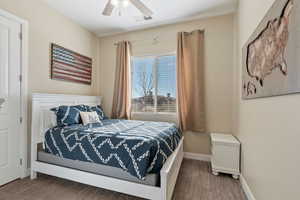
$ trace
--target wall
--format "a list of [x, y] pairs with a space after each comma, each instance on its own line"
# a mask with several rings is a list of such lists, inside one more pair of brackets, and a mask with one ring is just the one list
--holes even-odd
[[[93, 34], [71, 21], [54, 10], [40, 0], [0, 0], [0, 8], [26, 20], [29, 22], [29, 58], [28, 79], [29, 103], [32, 92], [54, 93], [75, 94], [89, 95], [97, 94], [99, 90], [99, 85], [97, 77], [98, 69], [98, 38]], [[53, 42], [82, 54], [93, 58], [93, 82], [91, 86], [81, 84], [52, 80], [50, 78], [50, 43]], [[28, 141], [30, 141], [30, 130], [28, 130]], [[29, 112], [31, 109], [29, 104], [29, 106]], [[29, 119], [28, 125], [30, 125], [30, 121]]]
[[[75, 94], [93, 94], [97, 89], [98, 85], [96, 77], [97, 67], [97, 42], [98, 38], [93, 34], [76, 24], [59, 13], [40, 0], [0, 0], [0, 9], [3, 9], [19, 17], [26, 19], [29, 23], [29, 66], [28, 75], [29, 73], [28, 81], [29, 93], [36, 92], [62, 93]], [[92, 86], [74, 83], [59, 81], [50, 79], [50, 45], [52, 42], [81, 53], [82, 54], [93, 58], [94, 63], [93, 68], [93, 82]]]
[[285, 96], [242, 101], [240, 97], [241, 85], [241, 57], [242, 47], [255, 29], [275, 0], [240, 0], [238, 15], [238, 66], [236, 74], [237, 95], [234, 103], [238, 106], [235, 114], [236, 134], [242, 143], [242, 172], [257, 200], [280, 200], [285, 199], [290, 200], [299, 199], [300, 194], [299, 183], [300, 171], [299, 173], [300, 163], [299, 153], [300, 137], [299, 114], [298, 110], [300, 107], [300, 94]]
[[[177, 32], [184, 31], [191, 31], [197, 29], [205, 29], [205, 35], [205, 95], [208, 132], [232, 132], [232, 113], [233, 103], [232, 99], [233, 93], [233, 15], [226, 15], [215, 17], [177, 24], [159, 27], [112, 36], [100, 38], [100, 90], [101, 94], [104, 98], [104, 110], [110, 115], [112, 102], [115, 72], [116, 48], [113, 43], [123, 40], [128, 40], [132, 41], [133, 47], [133, 55], [146, 55], [167, 53], [172, 52], [176, 52], [177, 38], [176, 40]], [[192, 133], [185, 133], [185, 152], [202, 153], [208, 154], [210, 147], [209, 138], [208, 134]], [[154, 45], [152, 39], [158, 35], [158, 43]], [[138, 119], [152, 119], [148, 117]]]

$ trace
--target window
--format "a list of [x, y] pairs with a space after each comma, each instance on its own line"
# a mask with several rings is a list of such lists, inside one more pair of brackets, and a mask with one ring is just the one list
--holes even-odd
[[176, 58], [175, 54], [171, 55], [159, 56], [135, 57], [132, 58], [132, 112], [151, 112], [176, 113]]

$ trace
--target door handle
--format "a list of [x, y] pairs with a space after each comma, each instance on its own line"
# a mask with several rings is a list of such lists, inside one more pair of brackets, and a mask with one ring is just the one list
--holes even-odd
[[4, 98], [0, 98], [0, 108], [2, 108], [3, 103], [4, 105], [5, 99]]

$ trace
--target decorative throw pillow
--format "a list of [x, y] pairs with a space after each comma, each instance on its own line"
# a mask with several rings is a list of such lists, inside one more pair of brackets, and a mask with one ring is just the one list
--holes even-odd
[[105, 115], [105, 114], [103, 110], [100, 105], [96, 105], [98, 106], [89, 106], [89, 112], [95, 111], [98, 115], [100, 120], [104, 120], [109, 118]]
[[57, 108], [52, 108], [51, 111], [54, 111], [57, 117], [57, 125], [60, 126], [66, 126], [75, 124], [79, 124], [81, 123], [80, 112], [86, 112], [88, 111], [88, 107], [84, 105], [78, 105], [74, 106], [60, 106]]
[[57, 117], [55, 113], [49, 110], [44, 110], [43, 113], [43, 128], [49, 129], [48, 128], [56, 127], [57, 125]]
[[98, 116], [97, 112], [93, 111], [94, 112], [80, 112], [80, 114], [83, 124], [85, 125], [93, 123], [100, 123], [100, 120]]

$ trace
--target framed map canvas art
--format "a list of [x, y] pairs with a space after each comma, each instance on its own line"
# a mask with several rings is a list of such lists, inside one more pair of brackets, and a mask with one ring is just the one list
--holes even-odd
[[249, 99], [282, 95], [290, 94], [300, 92], [300, 0], [276, 0], [275, 2], [255, 31], [249, 39], [243, 49], [242, 92], [242, 99]]

